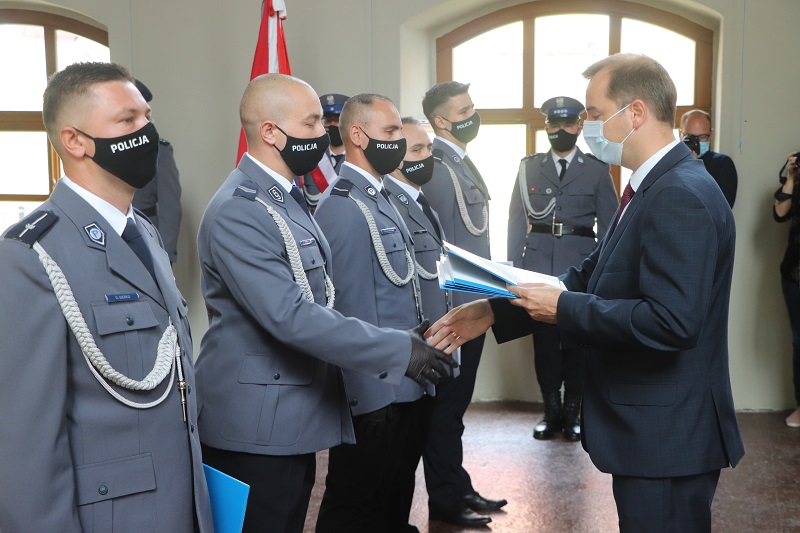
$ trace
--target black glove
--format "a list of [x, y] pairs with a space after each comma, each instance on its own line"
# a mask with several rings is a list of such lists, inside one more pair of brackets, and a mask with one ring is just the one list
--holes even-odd
[[425, 320], [414, 329], [408, 331], [411, 338], [412, 345], [410, 361], [405, 375], [409, 377], [425, 388], [429, 383], [438, 384], [441, 378], [450, 374], [450, 368], [455, 368], [459, 365], [448, 355], [430, 345], [423, 339], [422, 334], [429, 328], [429, 321]]

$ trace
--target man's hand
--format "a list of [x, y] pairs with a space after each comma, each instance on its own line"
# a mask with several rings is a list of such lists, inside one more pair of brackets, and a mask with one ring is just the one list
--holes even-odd
[[436, 385], [442, 377], [450, 375], [450, 368], [455, 368], [459, 365], [447, 354], [426, 343], [422, 336], [429, 324], [429, 320], [424, 320], [421, 324], [409, 332], [412, 344], [411, 357], [405, 374], [424, 388], [430, 383]]
[[488, 300], [483, 299], [462, 305], [452, 310], [434, 324], [425, 334], [429, 344], [449, 354], [453, 353], [456, 348], [486, 332], [494, 323], [495, 318]]
[[514, 305], [524, 308], [533, 319], [544, 323], [557, 324], [557, 306], [559, 297], [563, 290], [545, 284], [533, 283], [529, 283], [516, 286], [507, 285], [509, 291], [518, 296], [518, 299], [511, 299], [510, 302]]

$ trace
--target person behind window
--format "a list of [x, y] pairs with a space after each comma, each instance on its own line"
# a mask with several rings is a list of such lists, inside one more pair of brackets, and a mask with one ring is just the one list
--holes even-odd
[[789, 154], [785, 167], [786, 173], [784, 177], [782, 168], [780, 179], [782, 185], [775, 193], [775, 201], [773, 207], [773, 216], [776, 222], [781, 222], [791, 221], [787, 247], [780, 267], [782, 288], [788, 312], [792, 334], [793, 356], [793, 379], [796, 405], [798, 406], [785, 420], [786, 425], [793, 428], [800, 427], [800, 189], [798, 185], [800, 174], [798, 167], [798, 156], [800, 152], [794, 152]]
[[[561, 96], [552, 98], [543, 103], [541, 111], [546, 118], [546, 129], [551, 148], [548, 152], [530, 155], [522, 160], [519, 173], [512, 192], [509, 209], [507, 253], [514, 266], [549, 275], [561, 275], [569, 266], [577, 265], [592, 252], [607, 231], [619, 202], [609, 171], [609, 165], [582, 151], [575, 145], [581, 130], [580, 117], [584, 110], [583, 104], [574, 98]], [[543, 441], [563, 432], [565, 440], [580, 441], [580, 411], [583, 383], [583, 357], [578, 348], [562, 338], [556, 328], [535, 334], [533, 340], [536, 375], [544, 403], [545, 416], [534, 428], [533, 437]], [[561, 388], [564, 384], [564, 404], [562, 409]]]
[[738, 175], [732, 159], [727, 155], [709, 150], [714, 132], [711, 126], [711, 116], [707, 112], [696, 109], [687, 112], [681, 117], [679, 135], [690, 148], [694, 156], [702, 160], [708, 172], [718, 184], [730, 206], [733, 207], [736, 198], [738, 182]]

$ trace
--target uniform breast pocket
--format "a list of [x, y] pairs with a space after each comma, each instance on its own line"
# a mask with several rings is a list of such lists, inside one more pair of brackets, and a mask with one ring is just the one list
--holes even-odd
[[304, 245], [306, 246], [300, 245], [298, 249], [300, 255], [304, 270], [308, 272], [324, 266], [324, 261], [321, 252], [316, 244]]
[[537, 190], [537, 191], [529, 194], [529, 198], [532, 206], [535, 211], [541, 211], [547, 208], [547, 207], [554, 197], [553, 194], [549, 194], [542, 191], [541, 192]]
[[414, 240], [414, 251], [418, 254], [433, 250], [438, 252], [438, 243], [432, 235], [426, 231], [421, 231], [419, 232], [414, 232], [413, 238]]
[[97, 333], [101, 336], [150, 328], [158, 326], [158, 321], [148, 301], [131, 301], [131, 302], [108, 304], [110, 303], [92, 303], [93, 314], [97, 325]]
[[483, 204], [485, 200], [484, 196], [479, 189], [471, 187], [465, 187], [463, 191], [463, 195], [466, 203], [470, 205]]
[[583, 208], [587, 208], [593, 206], [593, 192], [591, 189], [584, 187], [571, 187], [567, 192], [568, 200], [572, 206]]
[[399, 228], [386, 228], [381, 231], [381, 240], [385, 251], [390, 263], [397, 274], [401, 277], [407, 276], [407, 262], [405, 252], [406, 248], [401, 234]]

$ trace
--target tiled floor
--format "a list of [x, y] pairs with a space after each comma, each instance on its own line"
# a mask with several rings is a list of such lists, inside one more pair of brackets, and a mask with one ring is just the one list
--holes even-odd
[[[532, 426], [541, 416], [541, 405], [513, 403], [472, 404], [466, 416], [465, 463], [477, 490], [487, 497], [509, 499], [505, 512], [492, 514], [493, 523], [482, 530], [500, 533], [601, 533], [618, 531], [617, 518], [611, 488], [611, 476], [598, 472], [578, 443], [569, 443], [562, 440], [538, 441], [531, 437]], [[713, 532], [718, 533], [779, 533], [800, 532], [800, 429], [789, 429], [782, 422], [787, 413], [739, 413], [739, 420], [747, 453], [736, 469], [723, 469], [713, 506]], [[421, 533], [456, 533], [467, 530], [437, 522], [428, 522], [427, 500], [421, 466], [417, 473], [417, 487], [410, 522], [418, 527]], [[317, 479], [306, 523], [306, 531], [313, 532], [327, 468], [327, 452], [318, 454]]]

